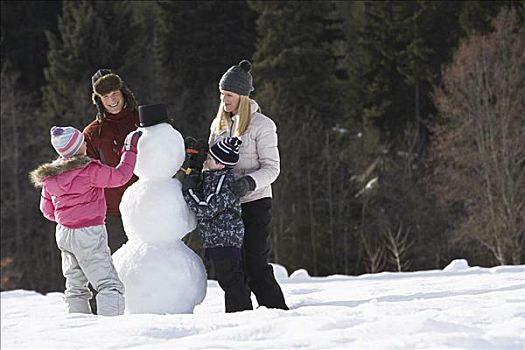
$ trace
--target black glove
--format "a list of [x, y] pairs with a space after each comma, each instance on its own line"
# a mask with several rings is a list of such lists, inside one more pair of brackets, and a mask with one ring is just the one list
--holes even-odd
[[197, 173], [192, 175], [187, 175], [182, 181], [182, 191], [185, 192], [191, 189], [196, 190], [194, 189], [198, 187], [200, 181], [200, 177]]
[[203, 140], [198, 140], [190, 136], [185, 139], [185, 143], [186, 157], [184, 162], [182, 166], [183, 171], [188, 175], [192, 173], [200, 173], [207, 156], [208, 146], [207, 142]]
[[240, 178], [233, 183], [232, 186], [232, 190], [236, 196], [241, 197], [245, 196], [248, 191], [252, 191], [254, 190], [256, 186], [255, 182], [252, 177], [248, 176], [243, 176], [245, 177]]

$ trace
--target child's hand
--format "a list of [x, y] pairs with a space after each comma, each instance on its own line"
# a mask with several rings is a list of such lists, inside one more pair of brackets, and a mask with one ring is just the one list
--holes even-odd
[[200, 180], [198, 175], [187, 175], [182, 181], [182, 191], [185, 192], [189, 190], [190, 189], [195, 189], [198, 185]]
[[123, 152], [126, 151], [130, 151], [136, 153], [137, 153], [137, 147], [138, 141], [142, 134], [142, 131], [138, 130], [135, 131], [131, 132], [127, 135], [127, 136], [124, 142], [123, 148]]

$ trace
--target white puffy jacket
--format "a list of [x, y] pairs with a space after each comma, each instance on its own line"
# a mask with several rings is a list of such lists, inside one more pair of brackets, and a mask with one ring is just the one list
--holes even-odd
[[[241, 198], [241, 203], [249, 202], [267, 197], [272, 197], [272, 192], [271, 185], [277, 178], [280, 172], [280, 159], [278, 149], [278, 141], [275, 123], [268, 117], [259, 112], [259, 105], [253, 100], [251, 100], [250, 111], [251, 109], [251, 118], [250, 123], [247, 129], [240, 137], [242, 143], [240, 149], [240, 156], [239, 161], [234, 168], [234, 175], [236, 179], [246, 175], [250, 176], [254, 179], [256, 186], [254, 191], [249, 191], [245, 196]], [[218, 139], [232, 136], [232, 126], [236, 123], [237, 115], [231, 118], [228, 129], [219, 134], [216, 134], [216, 118], [212, 124], [210, 130], [209, 145], [213, 144]]]

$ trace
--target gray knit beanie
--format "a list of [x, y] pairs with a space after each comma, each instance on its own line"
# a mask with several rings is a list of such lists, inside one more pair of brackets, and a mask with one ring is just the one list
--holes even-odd
[[253, 79], [250, 73], [251, 67], [251, 63], [247, 60], [242, 60], [239, 64], [231, 67], [226, 71], [220, 80], [219, 85], [220, 89], [228, 91], [233, 92], [240, 95], [249, 96], [252, 90], [254, 90], [253, 85]]

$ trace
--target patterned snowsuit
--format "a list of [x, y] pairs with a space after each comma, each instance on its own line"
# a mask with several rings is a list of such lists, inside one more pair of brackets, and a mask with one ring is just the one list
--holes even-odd
[[206, 171], [202, 173], [202, 183], [201, 188], [191, 189], [184, 193], [185, 199], [191, 209], [195, 212], [198, 222], [198, 229], [203, 240], [203, 248], [229, 247], [234, 247], [241, 248], [244, 234], [244, 228], [241, 215], [241, 205], [239, 200], [231, 190], [230, 187], [234, 180], [232, 169], [225, 169], [216, 171]]

